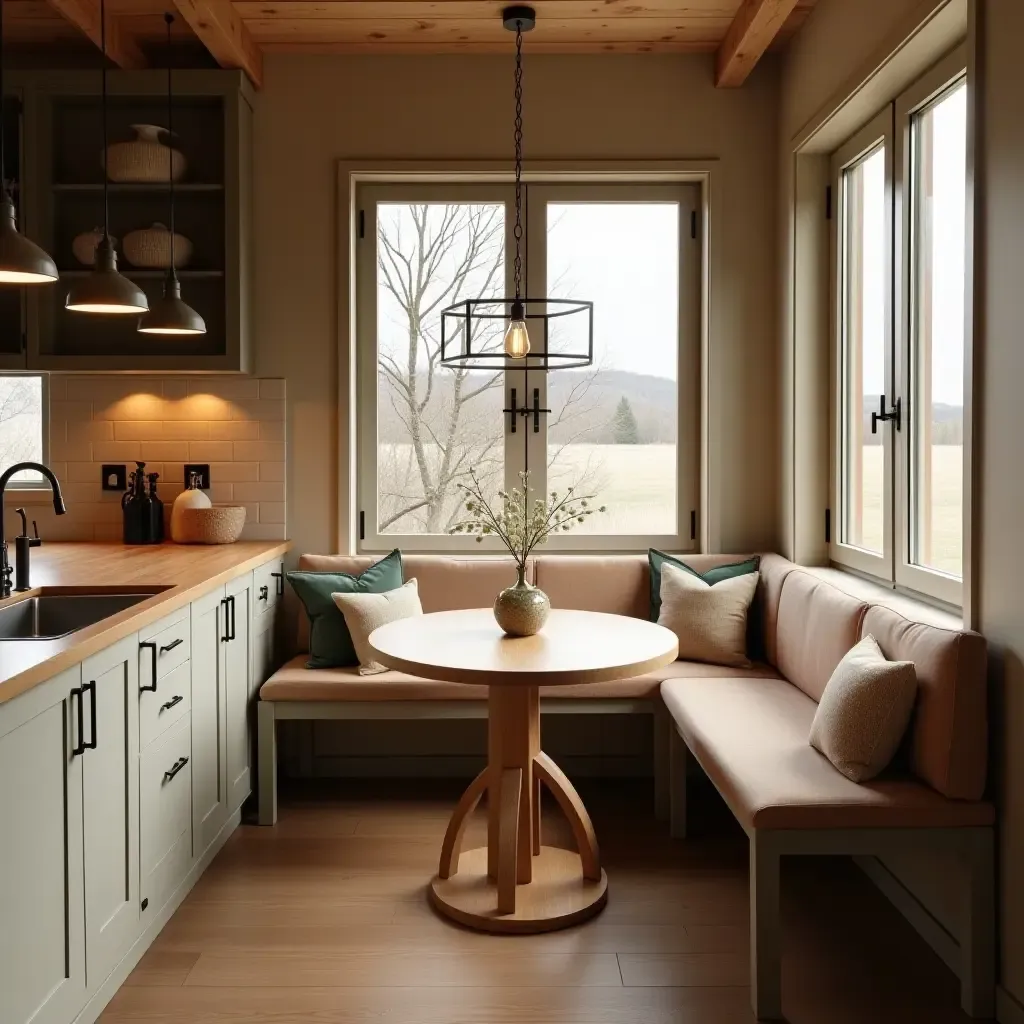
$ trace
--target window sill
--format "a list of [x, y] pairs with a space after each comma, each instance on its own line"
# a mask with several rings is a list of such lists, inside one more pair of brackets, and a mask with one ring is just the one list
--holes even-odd
[[832, 560], [829, 567], [809, 570], [829, 580], [851, 596], [883, 604], [905, 614], [911, 613], [910, 617], [918, 617], [924, 608], [930, 609], [935, 619], [934, 624], [948, 628], [961, 629], [968, 628], [963, 619], [963, 611], [961, 607], [941, 600], [926, 593], [909, 589], [889, 581], [883, 580]]

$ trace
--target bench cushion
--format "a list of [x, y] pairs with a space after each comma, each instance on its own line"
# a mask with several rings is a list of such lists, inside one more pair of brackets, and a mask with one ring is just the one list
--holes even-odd
[[[260, 698], [266, 701], [350, 701], [479, 700], [487, 698], [487, 687], [424, 679], [391, 670], [370, 677], [360, 676], [357, 668], [306, 669], [304, 654], [294, 658], [271, 676], [261, 687]], [[675, 662], [652, 673], [631, 679], [592, 684], [545, 687], [542, 695], [547, 698], [602, 699], [650, 699], [657, 696], [661, 682], [668, 678], [714, 678], [744, 674], [750, 678], [773, 677], [777, 675], [771, 667], [757, 664], [743, 672], [734, 668], [686, 662]]]
[[956, 827], [992, 824], [995, 812], [989, 803], [949, 800], [921, 782], [907, 778], [882, 778], [858, 785], [843, 776], [807, 742], [817, 704], [785, 679], [748, 678], [689, 678], [664, 681], [660, 693], [685, 742], [742, 825], [748, 829], [816, 829], [866, 827]]

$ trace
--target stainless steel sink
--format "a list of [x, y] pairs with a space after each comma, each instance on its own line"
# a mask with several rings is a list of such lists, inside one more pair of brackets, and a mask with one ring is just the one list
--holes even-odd
[[131, 592], [119, 591], [60, 593], [43, 593], [0, 609], [0, 640], [51, 640], [63, 637], [101, 621], [144, 601], [167, 588], [140, 587]]

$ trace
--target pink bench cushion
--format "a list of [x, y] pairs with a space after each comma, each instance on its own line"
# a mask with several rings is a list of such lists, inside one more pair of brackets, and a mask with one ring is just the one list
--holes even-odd
[[[260, 699], [267, 701], [316, 701], [339, 702], [349, 701], [476, 700], [487, 699], [487, 687], [429, 680], [393, 671], [371, 676], [359, 676], [357, 668], [327, 669], [305, 669], [305, 654], [293, 658], [261, 686]], [[687, 662], [676, 662], [654, 672], [631, 679], [584, 685], [544, 687], [543, 697], [589, 699], [651, 699], [657, 696], [661, 682], [668, 678], [716, 678], [737, 675], [737, 669]], [[772, 678], [778, 676], [771, 667], [763, 664], [754, 666], [744, 674], [751, 678]]]
[[666, 680], [661, 687], [662, 697], [686, 743], [744, 828], [813, 829], [864, 827], [956, 827], [992, 824], [995, 815], [991, 804], [949, 800], [914, 778], [881, 779], [860, 785], [847, 779], [807, 742], [816, 702], [786, 680], [745, 678], [687, 679]]

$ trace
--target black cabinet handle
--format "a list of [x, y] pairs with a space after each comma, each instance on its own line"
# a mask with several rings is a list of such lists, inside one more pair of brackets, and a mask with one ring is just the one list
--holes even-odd
[[229, 600], [230, 620], [230, 630], [231, 634], [230, 638], [233, 642], [237, 637], [236, 626], [236, 599], [235, 595], [230, 595], [228, 599]]
[[267, 601], [269, 597], [269, 588], [266, 584], [260, 587], [258, 600], [263, 601]]
[[171, 709], [183, 700], [183, 695], [176, 695], [171, 699], [163, 704], [160, 709], [161, 712]]
[[178, 637], [170, 643], [159, 648], [159, 653], [163, 654], [167, 653], [176, 648], [184, 642], [184, 637]]
[[220, 642], [229, 642], [231, 639], [230, 631], [229, 608], [229, 598], [223, 598], [220, 602], [224, 610], [224, 631]]
[[183, 756], [177, 760], [171, 768], [164, 773], [164, 781], [170, 781], [189, 763], [189, 758]]
[[149, 691], [154, 693], [157, 689], [157, 645], [153, 640], [139, 643], [140, 648], [147, 648], [151, 651], [152, 667], [152, 676], [151, 685], [144, 685], [140, 686], [140, 692], [144, 692]]
[[[83, 699], [84, 689], [81, 687], [74, 687], [70, 692], [70, 699], [76, 706], [77, 741], [73, 747], [72, 752], [72, 757], [78, 756], [83, 754], [86, 748], [84, 741], [84, 716]], [[74, 700], [77, 696], [77, 702]]]
[[90, 691], [90, 730], [91, 736], [89, 741], [83, 741], [81, 746], [91, 749], [96, 749], [97, 745], [97, 705], [96, 682], [93, 680], [83, 685], [82, 689], [83, 693], [81, 699], [84, 700], [84, 695], [86, 691]]
[[272, 572], [270, 575], [276, 579], [276, 592], [277, 596], [284, 596], [284, 566], [282, 561], [280, 572]]

